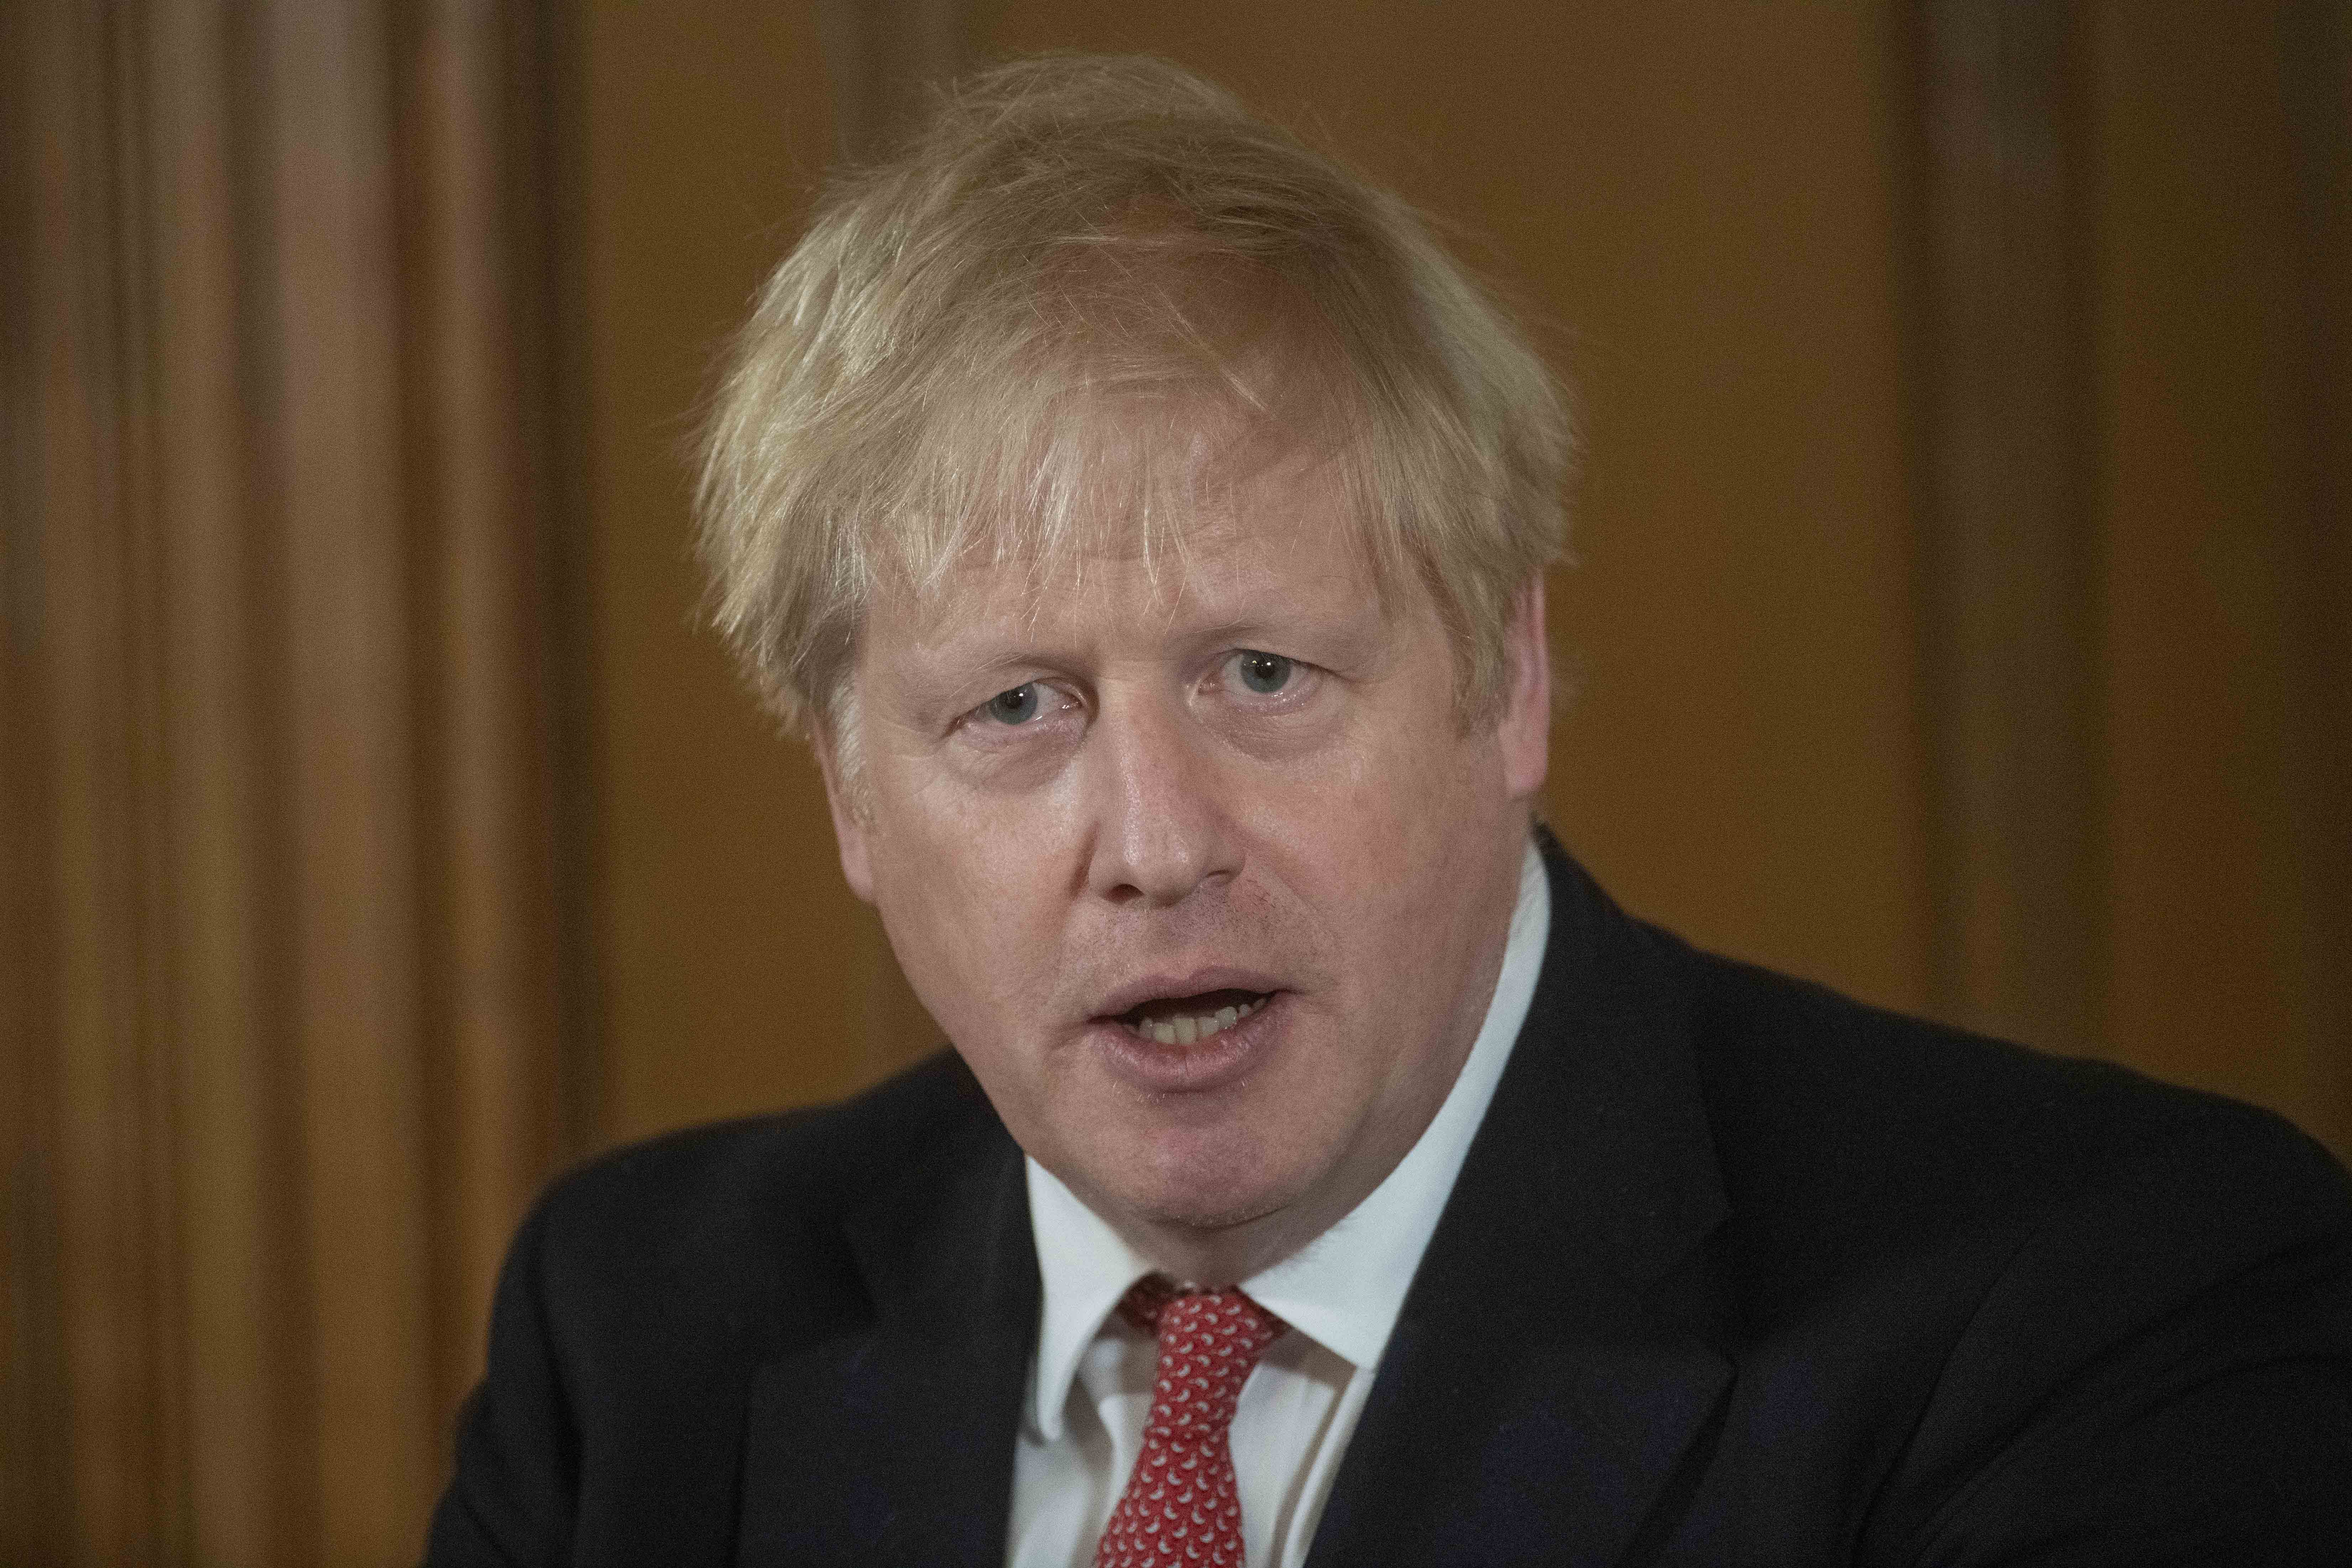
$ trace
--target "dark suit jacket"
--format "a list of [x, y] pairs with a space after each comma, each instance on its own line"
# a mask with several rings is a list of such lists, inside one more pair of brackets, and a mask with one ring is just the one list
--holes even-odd
[[[2274, 1117], [2102, 1066], [2048, 1058], [1875, 1012], [1813, 987], [1707, 955], [1622, 915], [1553, 847], [1553, 933], [1528, 1020], [1409, 1296], [1314, 1542], [1316, 1564], [2352, 1563], [2352, 1197], [2340, 1167]], [[616, 1153], [557, 1184], [520, 1230], [494, 1310], [488, 1378], [469, 1406], [429, 1547], [433, 1564], [1002, 1563], [1016, 1428], [1040, 1298], [1019, 1152], [960, 1063], [944, 1056], [836, 1110], [693, 1131]]]

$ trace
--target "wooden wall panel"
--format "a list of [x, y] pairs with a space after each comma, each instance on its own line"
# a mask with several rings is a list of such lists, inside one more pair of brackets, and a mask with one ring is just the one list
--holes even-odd
[[835, 156], [853, 161], [873, 158], [886, 152], [891, 138], [921, 114], [928, 92], [959, 76], [970, 64], [969, 0], [815, 0], [827, 80], [831, 90], [831, 121]]
[[663, 7], [593, 4], [581, 8], [582, 332], [593, 377], [584, 416], [593, 532], [590, 608], [594, 630], [594, 904], [604, 1048], [602, 1134], [614, 1140], [758, 1108], [840, 1096], [900, 1058], [887, 1004], [891, 963], [877, 922], [842, 883], [816, 768], [752, 708], [721, 646], [698, 622], [702, 584], [689, 552], [687, 442], [713, 356], [789, 242], [834, 153], [829, 92], [814, 5], [760, 5], [698, 0]]
[[2074, 8], [2021, 0], [1932, 0], [1917, 7], [1919, 181], [1916, 366], [1924, 712], [1930, 742], [1927, 827], [1934, 927], [1933, 1005], [1953, 1022], [2052, 1048], [2084, 1051], [2104, 1037], [2097, 611], [2090, 493], [2090, 338], [2084, 279], [2081, 44]]
[[2352, 284], [2345, 244], [2346, 83], [2352, 80], [2352, 6], [2284, 3], [2236, 7], [2223, 26], [2203, 6], [2110, 5], [2098, 10], [2089, 81], [2096, 184], [2099, 606], [2105, 626], [2112, 1050], [2157, 1072], [2272, 1104], [2352, 1152], [2352, 872], [2347, 639], [2352, 600], [2342, 436], [2352, 404], [2342, 327]]

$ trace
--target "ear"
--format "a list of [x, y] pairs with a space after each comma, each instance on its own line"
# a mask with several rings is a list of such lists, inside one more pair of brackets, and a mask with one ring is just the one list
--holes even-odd
[[817, 724], [811, 742], [821, 771], [845, 877], [854, 893], [864, 902], [874, 903], [873, 882], [868, 843], [868, 826], [844, 784], [837, 745], [829, 723]]
[[1534, 573], [1515, 595], [1512, 617], [1506, 642], [1507, 691], [1497, 733], [1508, 791], [1513, 800], [1530, 800], [1545, 783], [1549, 765], [1549, 730], [1551, 714], [1550, 656], [1546, 627], [1544, 574]]

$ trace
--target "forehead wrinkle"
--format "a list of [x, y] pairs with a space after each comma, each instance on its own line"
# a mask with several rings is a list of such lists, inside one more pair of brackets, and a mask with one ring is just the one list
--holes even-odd
[[[1187, 531], [1187, 567], [1179, 573], [1155, 569], [1133, 552], [1077, 554], [1061, 577], [1025, 564], [978, 563], [948, 577], [923, 605], [900, 597], [889, 616], [925, 669], [924, 686], [967, 688], [980, 672], [1001, 668], [1010, 675], [1033, 665], [1080, 667], [1132, 657], [1119, 634], [1139, 629], [1153, 639], [1175, 639], [1181, 651], [1240, 638], [1280, 643], [1301, 625], [1300, 590], [1319, 591], [1318, 631], [1327, 640], [1336, 629], [1327, 609], [1337, 606], [1347, 622], [1367, 619], [1385, 624], [1389, 606], [1370, 587], [1369, 563], [1352, 544], [1317, 577], [1301, 576], [1298, 552], [1286, 547], [1298, 530], [1318, 526], [1286, 511], [1274, 526], [1256, 529], [1236, 520]], [[1360, 658], [1358, 636], [1341, 636], [1343, 649]]]
[[[960, 517], [926, 527], [881, 530], [882, 569], [870, 582], [858, 643], [878, 610], [918, 643], [938, 646], [940, 632], [975, 626], [968, 597], [982, 591], [995, 603], [978, 609], [1017, 635], [1034, 638], [1060, 602], [1087, 597], [1126, 563], [1139, 571], [1149, 605], [1171, 624], [1193, 598], [1225, 574], [1219, 562], [1230, 545], [1301, 527], [1338, 530], [1349, 537], [1348, 565], [1384, 610], [1393, 612], [1391, 581], [1360, 505], [1346, 426], [1309, 417], [1305, 430], [1295, 420], [1240, 414], [1226, 398], [1163, 391], [1162, 395], [1092, 397], [1039, 433], [1030, 463], [1012, 460], [1022, 441], [999, 447], [994, 477], [967, 471], [960, 487], [969, 504]], [[1249, 617], [1279, 625], [1278, 605]], [[1017, 479], [1024, 488], [1009, 497], [1002, 487]]]

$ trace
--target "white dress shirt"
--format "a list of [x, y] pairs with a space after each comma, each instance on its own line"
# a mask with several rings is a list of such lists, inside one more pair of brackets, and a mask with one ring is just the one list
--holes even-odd
[[[1529, 842], [1500, 974], [1481, 1029], [1454, 1086], [1428, 1128], [1388, 1177], [1343, 1218], [1297, 1253], [1239, 1283], [1250, 1296], [1291, 1326], [1267, 1351], [1241, 1394], [1230, 1433], [1249, 1568], [1300, 1568], [1406, 1293], [1527, 1016], [1549, 936], [1549, 905], [1543, 861]], [[1130, 1286], [1156, 1268], [1039, 1163], [1027, 1161], [1027, 1189], [1043, 1284], [1043, 1310], [1015, 1459], [1008, 1557], [1013, 1568], [1090, 1568], [1099, 1537], [1135, 1464], [1150, 1401], [1156, 1343], [1112, 1310]]]

